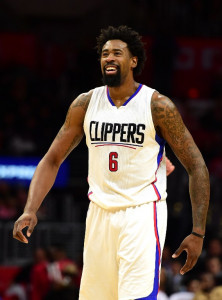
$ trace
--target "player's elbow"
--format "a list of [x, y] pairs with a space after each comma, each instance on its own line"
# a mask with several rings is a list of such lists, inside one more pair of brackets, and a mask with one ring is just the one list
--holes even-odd
[[62, 162], [62, 159], [57, 155], [51, 151], [48, 151], [43, 158], [42, 161], [50, 167], [50, 168], [55, 169], [59, 169], [60, 166]]
[[203, 177], [209, 178], [209, 172], [207, 167], [204, 161], [200, 161], [200, 162], [193, 163], [188, 169], [187, 167], [187, 171], [189, 175], [199, 174], [201, 176], [205, 176]]

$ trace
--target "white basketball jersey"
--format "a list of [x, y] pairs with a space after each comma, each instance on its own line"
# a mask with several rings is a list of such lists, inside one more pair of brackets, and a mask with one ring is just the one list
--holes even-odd
[[88, 195], [91, 200], [104, 209], [122, 208], [139, 205], [153, 201], [166, 199], [166, 176], [165, 153], [164, 147], [166, 142], [156, 134], [152, 118], [151, 109], [151, 98], [154, 90], [144, 85], [140, 84], [136, 91], [121, 107], [117, 108], [113, 102], [109, 94], [109, 90], [107, 86], [98, 87], [94, 89], [84, 120], [84, 129], [86, 137], [86, 141], [89, 151], [89, 169], [88, 173], [89, 191]]

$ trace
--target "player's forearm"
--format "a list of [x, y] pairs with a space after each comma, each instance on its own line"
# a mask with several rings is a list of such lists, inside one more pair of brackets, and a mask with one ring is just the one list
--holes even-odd
[[45, 156], [40, 162], [37, 167], [30, 185], [29, 190], [28, 197], [26, 205], [24, 209], [24, 212], [32, 212], [36, 213], [45, 197], [53, 185], [57, 175], [59, 167], [59, 165], [55, 164], [54, 164]]
[[204, 164], [194, 169], [189, 175], [189, 189], [191, 200], [192, 207], [193, 227], [193, 231], [197, 232], [198, 233], [203, 234], [205, 233], [206, 221], [209, 203], [210, 191], [209, 174], [207, 168], [205, 164]]

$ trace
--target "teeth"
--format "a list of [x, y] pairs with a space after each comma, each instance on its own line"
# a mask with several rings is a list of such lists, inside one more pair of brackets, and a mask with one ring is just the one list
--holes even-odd
[[114, 67], [107, 67], [106, 70], [109, 71], [115, 71], [117, 69]]

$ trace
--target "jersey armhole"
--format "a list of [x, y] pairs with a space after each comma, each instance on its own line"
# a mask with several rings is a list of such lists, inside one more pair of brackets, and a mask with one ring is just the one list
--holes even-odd
[[[147, 112], [148, 116], [149, 124], [152, 134], [153, 139], [156, 140], [156, 137], [157, 133], [154, 125], [152, 113], [151, 107], [151, 103], [152, 97], [155, 91], [156, 93], [156, 90], [155, 89], [151, 89], [153, 90], [151, 91], [148, 105], [148, 110]], [[160, 139], [162, 138], [160, 137], [159, 137]]]

